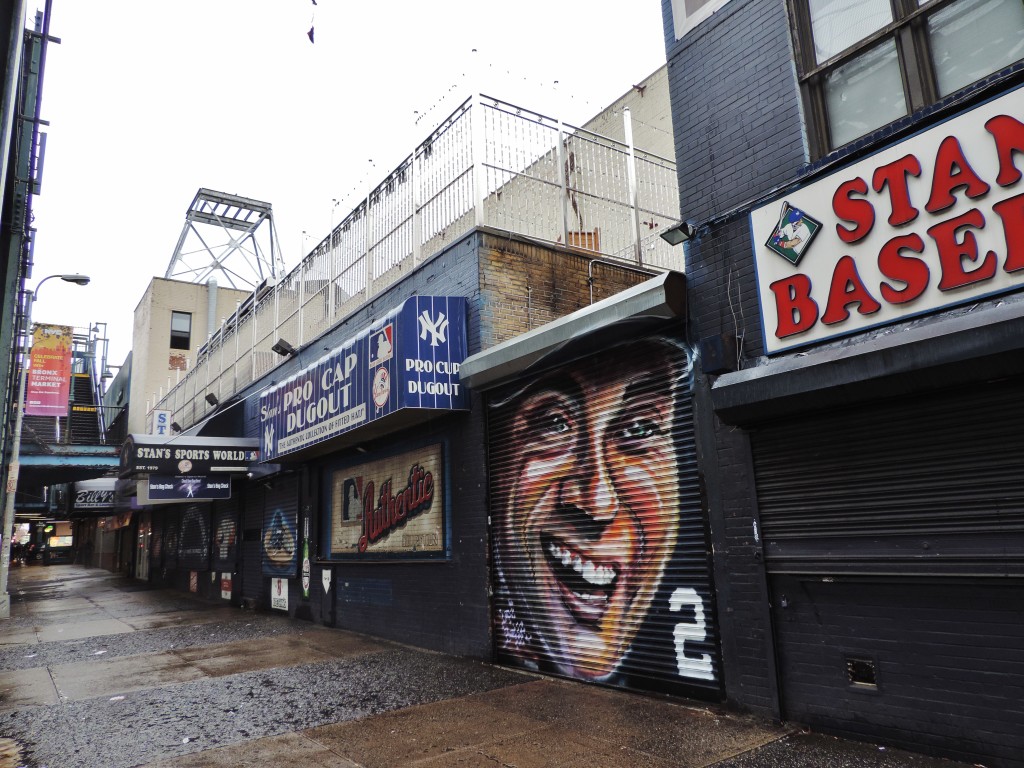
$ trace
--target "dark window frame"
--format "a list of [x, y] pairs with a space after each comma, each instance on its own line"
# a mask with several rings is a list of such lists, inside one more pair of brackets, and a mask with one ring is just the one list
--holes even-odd
[[788, 0], [800, 91], [807, 117], [807, 134], [811, 159], [818, 159], [833, 151], [857, 142], [877, 131], [885, 128], [886, 123], [844, 144], [832, 144], [825, 89], [826, 78], [832, 72], [886, 41], [894, 39], [907, 108], [905, 118], [948, 97], [940, 97], [936, 74], [933, 66], [928, 29], [928, 18], [959, 0], [935, 0], [919, 8], [917, 0], [889, 0], [894, 21], [819, 64], [816, 60], [808, 0]]
[[[171, 326], [169, 343], [170, 349], [187, 350], [191, 349], [192, 321], [192, 313], [175, 310], [171, 310]], [[188, 318], [188, 332], [183, 332], [175, 329], [174, 322], [176, 316], [182, 316]]]

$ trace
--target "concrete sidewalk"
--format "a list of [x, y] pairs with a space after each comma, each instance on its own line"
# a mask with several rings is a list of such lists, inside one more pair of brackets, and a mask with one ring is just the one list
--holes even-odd
[[0, 622], [0, 768], [155, 767], [318, 766], [328, 768], [411, 766], [617, 767], [820, 768], [831, 765], [855, 768], [954, 768], [962, 764], [802, 732], [701, 704], [633, 694], [527, 674], [267, 614], [214, 605], [178, 592], [155, 590], [100, 570], [64, 565], [11, 569], [12, 618]]

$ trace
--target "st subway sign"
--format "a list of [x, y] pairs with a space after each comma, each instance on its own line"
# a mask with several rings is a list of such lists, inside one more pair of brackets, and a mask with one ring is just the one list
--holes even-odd
[[1020, 88], [753, 210], [750, 216], [765, 348], [770, 354], [858, 332], [1024, 287], [1024, 185], [1018, 163], [1024, 150], [1024, 97]]

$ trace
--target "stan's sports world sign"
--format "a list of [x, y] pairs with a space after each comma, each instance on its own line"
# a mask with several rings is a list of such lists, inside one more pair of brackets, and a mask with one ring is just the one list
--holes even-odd
[[269, 461], [313, 446], [403, 409], [462, 410], [469, 409], [469, 396], [459, 378], [459, 369], [466, 356], [466, 298], [418, 296], [406, 300], [400, 307], [304, 370], [262, 393], [258, 404], [262, 461]]
[[757, 209], [750, 213], [765, 346], [769, 354], [843, 335], [1024, 287], [1024, 185], [1020, 168], [1024, 166], [1024, 94], [1018, 89]]

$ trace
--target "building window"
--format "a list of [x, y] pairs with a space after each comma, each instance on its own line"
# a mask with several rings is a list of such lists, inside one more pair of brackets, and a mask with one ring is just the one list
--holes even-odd
[[175, 349], [186, 350], [190, 349], [191, 325], [191, 314], [186, 312], [172, 311], [171, 318], [170, 348]]
[[811, 123], [812, 151], [818, 157], [941, 99], [1024, 58], [1024, 4], [1019, 0], [791, 0], [795, 22], [797, 59]]
[[729, 0], [671, 0], [672, 13], [675, 39], [679, 40], [690, 30], [725, 4]]

